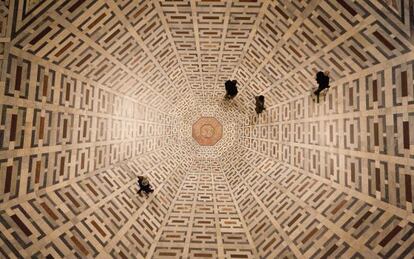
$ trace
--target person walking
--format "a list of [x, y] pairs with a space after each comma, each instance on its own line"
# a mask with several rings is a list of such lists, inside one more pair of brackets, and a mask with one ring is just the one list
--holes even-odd
[[316, 95], [317, 99], [317, 103], [319, 103], [319, 98], [320, 94], [323, 90], [328, 89], [330, 88], [329, 83], [330, 78], [329, 77], [329, 72], [325, 72], [319, 71], [316, 75], [316, 80], [318, 84], [318, 87], [314, 93]]
[[139, 190], [136, 192], [139, 194], [141, 194], [141, 190], [142, 192], [143, 190], [148, 197], [148, 194], [153, 192], [154, 191], [151, 186], [147, 177], [143, 176], [138, 176], [138, 186]]
[[263, 95], [259, 95], [261, 96], [257, 96], [255, 97], [256, 103], [256, 107], [255, 109], [257, 114], [258, 114], [262, 113], [265, 109], [264, 104], [265, 99]]
[[227, 80], [225, 83], [225, 87], [226, 93], [225, 98], [228, 99], [232, 99], [236, 96], [238, 92], [237, 85], [237, 81], [235, 80]]

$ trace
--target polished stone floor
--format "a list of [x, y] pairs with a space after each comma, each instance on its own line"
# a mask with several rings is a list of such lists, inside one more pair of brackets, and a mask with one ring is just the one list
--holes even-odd
[[[0, 5], [0, 258], [398, 258], [412, 258], [414, 251], [414, 45], [413, 0], [377, 0], [199, 0], [4, 0]], [[310, 93], [316, 85], [315, 74], [319, 71], [329, 71], [331, 88], [317, 105]], [[155, 191], [147, 197], [137, 194], [137, 175], [147, 175]], [[239, 94], [232, 100], [224, 100], [224, 81], [238, 80]], [[254, 110], [254, 96], [264, 95], [266, 110], [259, 117]]]

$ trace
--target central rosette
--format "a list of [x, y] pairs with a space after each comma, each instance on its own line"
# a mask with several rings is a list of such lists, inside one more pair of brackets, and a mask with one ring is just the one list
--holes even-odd
[[213, 117], [202, 117], [199, 119], [193, 124], [192, 129], [192, 134], [193, 138], [197, 141], [199, 145], [206, 146], [212, 146], [214, 145], [222, 138], [223, 132], [221, 123], [216, 119]]
[[203, 136], [205, 138], [210, 138], [214, 136], [215, 132], [215, 130], [212, 125], [208, 124], [201, 126], [201, 136]]

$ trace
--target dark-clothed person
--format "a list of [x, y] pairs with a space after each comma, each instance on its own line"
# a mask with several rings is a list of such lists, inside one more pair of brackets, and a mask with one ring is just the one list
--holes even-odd
[[265, 109], [264, 104], [265, 99], [263, 95], [259, 95], [261, 96], [257, 96], [255, 97], [256, 103], [256, 107], [255, 109], [257, 114], [258, 114], [262, 113]]
[[330, 77], [329, 79], [328, 73], [324, 73], [321, 71], [319, 71], [316, 75], [316, 80], [318, 84], [318, 88], [317, 89], [314, 93], [316, 95], [317, 99], [317, 103], [319, 103], [319, 96], [322, 91], [326, 89], [329, 89], [329, 83]]
[[139, 189], [137, 193], [140, 194], [141, 194], [141, 191], [144, 191], [148, 196], [148, 194], [153, 192], [154, 191], [149, 183], [149, 181], [147, 177], [143, 176], [138, 176], [138, 185]]
[[225, 83], [225, 87], [226, 93], [225, 98], [228, 99], [232, 99], [237, 95], [238, 91], [237, 86], [236, 87], [237, 81], [235, 80], [227, 80]]

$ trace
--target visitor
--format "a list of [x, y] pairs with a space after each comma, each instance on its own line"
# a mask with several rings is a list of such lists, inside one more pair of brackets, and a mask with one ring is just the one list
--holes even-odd
[[318, 87], [316, 91], [314, 91], [315, 96], [316, 94], [317, 99], [317, 103], [319, 103], [319, 97], [321, 92], [326, 89], [329, 89], [329, 80], [330, 80], [329, 76], [329, 72], [325, 72], [319, 71], [316, 75], [316, 80], [318, 84]]
[[138, 176], [138, 184], [139, 190], [136, 192], [139, 194], [141, 194], [141, 191], [144, 191], [148, 197], [148, 194], [153, 192], [154, 191], [149, 183], [149, 181], [147, 177], [143, 176]]
[[256, 107], [255, 109], [257, 114], [258, 114], [262, 113], [265, 109], [264, 104], [265, 99], [263, 95], [259, 95], [261, 96], [257, 96], [255, 97], [256, 103]]
[[237, 86], [236, 87], [237, 81], [235, 80], [227, 80], [225, 83], [225, 87], [226, 93], [225, 98], [228, 99], [232, 99], [237, 95], [238, 91]]

